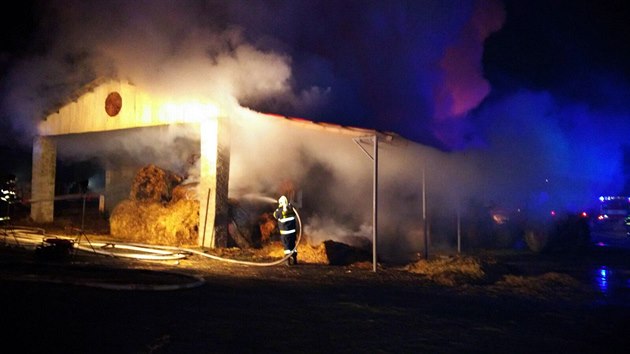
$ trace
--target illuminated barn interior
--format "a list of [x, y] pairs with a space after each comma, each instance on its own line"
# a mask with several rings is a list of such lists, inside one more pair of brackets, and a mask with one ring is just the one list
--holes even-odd
[[[36, 139], [33, 146], [33, 158], [31, 216], [35, 222], [49, 222], [53, 220], [57, 150], [55, 137], [68, 135], [118, 131], [128, 129], [138, 129], [172, 125], [195, 125], [199, 139], [199, 188], [210, 193], [207, 198], [200, 198], [201, 208], [204, 215], [206, 209], [212, 210], [208, 214], [209, 224], [213, 225], [216, 217], [225, 219], [229, 165], [229, 144], [227, 128], [227, 118], [219, 119], [219, 112], [216, 106], [198, 101], [182, 102], [171, 102], [146, 95], [130, 84], [116, 81], [107, 81], [103, 83], [96, 83], [74, 101], [62, 107], [56, 112], [46, 117], [38, 127], [40, 135]], [[105, 167], [105, 198], [110, 194], [113, 203], [120, 197], [116, 195], [116, 186], [131, 173], [127, 169], [136, 167], [112, 163]], [[75, 143], [69, 150], [89, 153], [87, 144]], [[207, 238], [205, 246], [215, 246], [215, 240]], [[201, 229], [199, 234], [204, 234], [205, 230]], [[101, 151], [107, 154], [107, 148]], [[220, 229], [217, 238], [221, 238]], [[110, 209], [114, 206], [110, 205], [106, 208]]]

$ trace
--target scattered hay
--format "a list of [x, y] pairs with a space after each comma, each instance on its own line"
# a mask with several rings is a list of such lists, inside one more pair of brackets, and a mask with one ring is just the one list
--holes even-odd
[[[362, 251], [345, 244], [329, 240], [317, 245], [311, 245], [307, 243], [300, 243], [297, 250], [298, 256], [298, 262], [302, 262], [314, 264], [337, 265], [354, 265], [362, 263], [368, 263], [369, 255]], [[280, 258], [284, 257], [282, 244], [279, 242], [271, 242], [264, 247], [270, 258]], [[369, 267], [372, 267], [371, 262]]]
[[537, 276], [531, 276], [527, 277], [512, 275], [505, 275], [503, 279], [497, 282], [494, 286], [495, 290], [503, 292], [507, 292], [518, 295], [546, 299], [558, 297], [565, 298], [569, 298], [574, 296], [580, 292], [580, 283], [574, 278], [566, 274], [554, 272], [550, 272]]
[[317, 246], [313, 246], [306, 244], [298, 246], [298, 260], [303, 260], [304, 262], [316, 264], [330, 264], [326, 254], [325, 246], [322, 244]]
[[[298, 262], [301, 262], [313, 264], [329, 264], [324, 245], [314, 246], [300, 243], [297, 250], [298, 256]], [[284, 258], [284, 250], [282, 244], [279, 242], [274, 241], [266, 244], [264, 248], [265, 252], [272, 258]]]
[[224, 247], [220, 248], [207, 249], [206, 253], [216, 256], [229, 259], [240, 260], [244, 261], [265, 262], [273, 260], [273, 258], [266, 255], [257, 249], [245, 249], [238, 247]]
[[577, 280], [567, 274], [551, 272], [538, 276], [521, 276], [510, 274], [508, 268], [491, 259], [479, 259], [466, 256], [462, 257], [444, 257], [432, 260], [421, 260], [405, 267], [410, 272], [424, 275], [430, 280], [443, 286], [489, 285], [486, 289], [497, 294], [510, 294], [534, 298], [548, 299], [555, 298], [567, 298], [574, 297], [581, 293], [580, 284]]
[[465, 284], [474, 284], [491, 283], [500, 278], [507, 271], [495, 261], [491, 259], [483, 260], [471, 257], [459, 256], [457, 257], [443, 257], [431, 260], [420, 260], [405, 267], [406, 270], [413, 273], [425, 275], [428, 279], [439, 284], [449, 286], [453, 286]]
[[358, 262], [351, 264], [351, 267], [358, 269], [369, 270], [373, 269], [374, 265], [373, 262], [363, 261], [359, 261], [361, 262]]

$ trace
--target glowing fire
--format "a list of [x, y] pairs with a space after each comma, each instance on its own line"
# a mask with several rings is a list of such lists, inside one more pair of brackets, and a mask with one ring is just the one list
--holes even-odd
[[201, 122], [210, 119], [215, 118], [219, 115], [219, 111], [218, 107], [211, 103], [205, 103], [198, 101], [191, 101], [187, 102], [181, 102], [177, 103], [173, 102], [166, 102], [159, 106], [157, 116], [159, 121], [169, 124], [176, 123], [190, 123]]

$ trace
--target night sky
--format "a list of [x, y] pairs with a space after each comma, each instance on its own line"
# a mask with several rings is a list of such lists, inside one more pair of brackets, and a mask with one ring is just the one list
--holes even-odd
[[25, 168], [23, 160], [9, 157], [27, 151], [26, 168], [30, 168], [30, 142], [41, 114], [84, 84], [100, 76], [130, 77], [133, 81], [166, 90], [213, 96], [219, 90], [223, 99], [234, 98], [239, 104], [259, 111], [394, 132], [410, 140], [454, 154], [467, 153], [484, 156], [502, 169], [536, 169], [543, 178], [552, 178], [600, 193], [624, 193], [629, 129], [630, 75], [630, 5], [625, 1], [465, 1], [409, 1], [64, 1], [20, 2], [0, 16], [3, 36], [0, 51], [2, 104], [0, 129], [4, 132], [2, 165], [5, 172]]

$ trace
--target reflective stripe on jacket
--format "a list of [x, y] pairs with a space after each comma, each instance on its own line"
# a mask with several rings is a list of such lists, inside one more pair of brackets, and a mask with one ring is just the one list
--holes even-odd
[[288, 235], [296, 232], [296, 217], [292, 207], [288, 206], [286, 210], [280, 207], [274, 211], [273, 215], [278, 221], [278, 227], [281, 235]]

